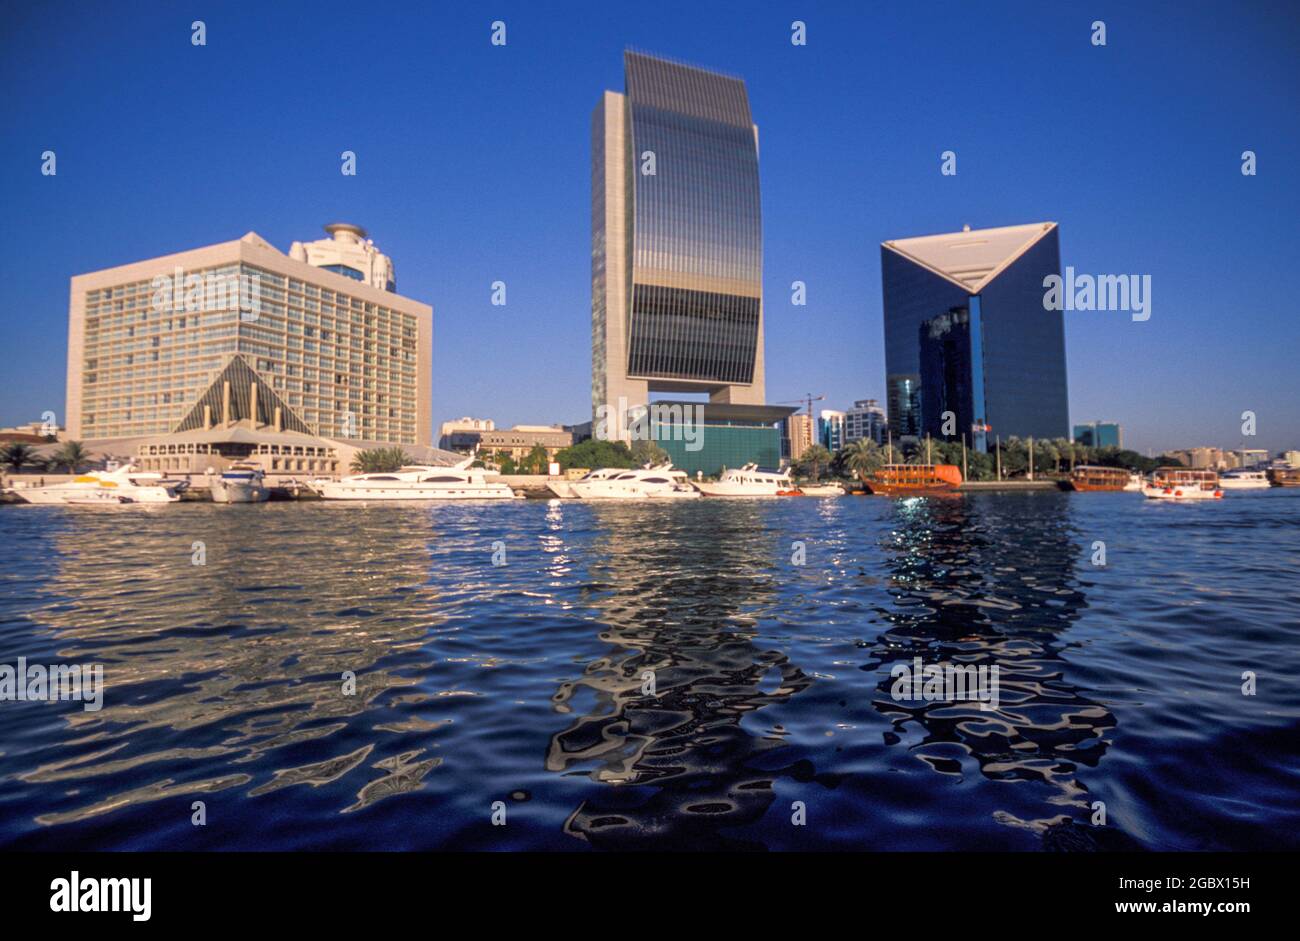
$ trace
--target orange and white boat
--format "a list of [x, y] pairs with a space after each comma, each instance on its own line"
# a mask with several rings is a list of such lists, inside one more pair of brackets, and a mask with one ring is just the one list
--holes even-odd
[[890, 464], [860, 476], [868, 493], [901, 496], [917, 495], [956, 491], [962, 484], [961, 470], [957, 466], [944, 464]]
[[1224, 495], [1219, 483], [1217, 474], [1214, 470], [1192, 469], [1178, 467], [1160, 467], [1153, 472], [1150, 480], [1142, 489], [1147, 498], [1171, 500], [1219, 499]]
[[1074, 468], [1067, 483], [1069, 488], [1080, 492], [1101, 491], [1124, 491], [1129, 483], [1131, 473], [1126, 469], [1122, 468], [1082, 465]]

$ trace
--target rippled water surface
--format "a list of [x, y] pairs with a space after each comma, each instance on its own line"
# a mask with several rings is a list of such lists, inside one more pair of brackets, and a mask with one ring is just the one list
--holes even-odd
[[[1273, 490], [1202, 505], [1160, 505], [1131, 494], [1000, 493], [903, 500], [856, 498], [609, 505], [531, 501], [507, 505], [187, 504], [156, 508], [0, 507], [0, 663], [103, 663], [106, 690], [98, 713], [74, 703], [0, 702], [0, 845], [16, 849], [553, 849], [683, 848], [790, 849], [1232, 849], [1300, 847], [1300, 493]], [[999, 666], [1000, 705], [894, 700], [890, 667], [914, 660]], [[1243, 671], [1256, 673], [1257, 695], [1242, 695]], [[1096, 801], [1105, 803], [1106, 827], [1090, 826]], [[205, 802], [206, 826], [192, 825], [194, 801]], [[1105, 543], [1106, 566], [1094, 566], [1095, 542]]]

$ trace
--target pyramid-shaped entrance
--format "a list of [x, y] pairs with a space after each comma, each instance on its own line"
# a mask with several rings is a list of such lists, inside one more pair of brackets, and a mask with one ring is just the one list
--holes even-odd
[[195, 430], [205, 430], [213, 426], [231, 426], [244, 423], [253, 427], [273, 426], [280, 430], [312, 435], [312, 431], [296, 412], [257, 373], [240, 354], [234, 354], [197, 400], [185, 418], [173, 429], [173, 433]]

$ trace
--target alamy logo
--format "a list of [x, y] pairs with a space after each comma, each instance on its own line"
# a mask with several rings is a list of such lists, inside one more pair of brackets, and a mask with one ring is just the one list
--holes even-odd
[[1151, 275], [1076, 275], [1074, 268], [1067, 266], [1065, 277], [1055, 274], [1048, 275], [1042, 282], [1046, 290], [1042, 304], [1046, 310], [1069, 311], [1132, 311], [1132, 321], [1147, 321], [1151, 315]]
[[[635, 406], [629, 405], [627, 398], [620, 395], [617, 406], [602, 404], [597, 407], [593, 435], [596, 440], [618, 440], [622, 438], [621, 431], [625, 431], [630, 440], [661, 441], [666, 440], [685, 441], [685, 451], [696, 452], [703, 448], [704, 410], [702, 405], [690, 403], [656, 403]], [[660, 426], [657, 435], [654, 425]]]
[[153, 295], [151, 301], [152, 310], [159, 313], [239, 312], [243, 320], [257, 321], [261, 306], [261, 292], [260, 277], [255, 274], [244, 274], [207, 272], [186, 274], [183, 268], [177, 266], [171, 275], [159, 275], [152, 279]]
[[101, 710], [103, 697], [103, 665], [62, 664], [47, 666], [40, 664], [29, 665], [25, 657], [19, 657], [16, 667], [0, 663], [0, 701], [82, 701], [85, 712], [95, 712]]
[[970, 701], [978, 702], [982, 711], [995, 711], [1000, 703], [998, 666], [946, 663], [924, 664], [919, 656], [910, 663], [900, 661], [891, 668], [890, 675], [895, 678], [891, 688], [891, 696], [896, 701], [947, 702]]
[[134, 921], [141, 922], [148, 921], [151, 915], [151, 878], [81, 878], [78, 870], [73, 870], [68, 879], [58, 878], [51, 882], [50, 909], [55, 912], [130, 912]]

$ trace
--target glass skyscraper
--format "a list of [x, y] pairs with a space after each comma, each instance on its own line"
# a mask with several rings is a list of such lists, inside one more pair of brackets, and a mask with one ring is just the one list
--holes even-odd
[[745, 86], [740, 79], [629, 51], [624, 58], [626, 93], [605, 92], [593, 115], [593, 211], [592, 290], [593, 410], [599, 434], [605, 407], [605, 437], [627, 438], [626, 410], [646, 405], [652, 392], [707, 393], [711, 403], [762, 405], [764, 397], [761, 276], [762, 260], [757, 131], [752, 121]]
[[952, 411], [956, 418], [955, 439], [962, 435], [978, 450], [985, 450], [995, 436], [1067, 437], [1069, 429], [1062, 312], [1044, 308], [1044, 277], [1060, 272], [1058, 227], [1050, 222], [889, 241], [882, 244], [882, 263], [887, 393], [890, 427], [896, 438], [907, 435], [943, 437], [943, 412]]

